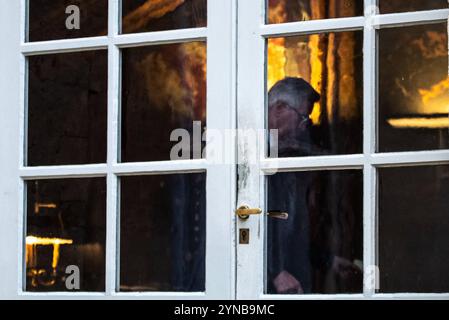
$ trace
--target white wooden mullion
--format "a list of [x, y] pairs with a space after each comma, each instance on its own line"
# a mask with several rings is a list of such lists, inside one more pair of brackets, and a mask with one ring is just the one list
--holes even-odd
[[21, 48], [21, 52], [26, 56], [49, 54], [69, 52], [76, 52], [101, 49], [107, 49], [110, 44], [116, 45], [121, 48], [163, 44], [187, 42], [194, 41], [205, 41], [207, 37], [207, 28], [194, 28], [190, 29], [173, 30], [131, 34], [118, 34], [106, 36], [80, 38], [74, 39], [54, 40], [22, 43]]
[[139, 175], [164, 174], [189, 173], [198, 172], [203, 172], [207, 170], [208, 166], [206, 159], [198, 159], [196, 160], [182, 160], [164, 161], [148, 162], [126, 163], [118, 163], [112, 166], [112, 170], [114, 174], [121, 176]]
[[310, 301], [311, 300], [361, 300], [366, 297], [362, 294], [309, 294], [295, 295], [275, 294], [271, 295], [267, 294], [264, 294], [259, 297], [262, 300], [286, 301], [297, 300], [299, 301], [304, 300]]
[[147, 32], [131, 34], [123, 34], [115, 36], [112, 40], [114, 44], [122, 48], [127, 47], [132, 47], [150, 45], [154, 45], [176, 43], [196, 41], [205, 41], [207, 38], [207, 28], [203, 27], [199, 28], [182, 29], [163, 31], [151, 32]]
[[17, 292], [21, 292], [25, 291], [26, 281], [26, 270], [25, 251], [26, 245], [25, 241], [27, 232], [26, 229], [26, 200], [27, 194], [26, 181], [19, 179], [18, 188], [18, 209], [19, 215], [17, 219], [18, 223], [18, 230], [17, 253], [18, 279], [18, 283]]
[[28, 0], [20, 0], [20, 43], [23, 44], [28, 40]]
[[118, 276], [118, 272], [119, 232], [118, 223], [119, 219], [118, 204], [119, 199], [118, 192], [118, 176], [114, 173], [113, 166], [117, 163], [118, 157], [118, 146], [119, 126], [118, 122], [119, 116], [120, 78], [120, 49], [113, 44], [113, 38], [117, 36], [119, 31], [119, 14], [120, 0], [109, 0], [108, 7], [108, 82], [107, 143], [107, 171], [106, 182], [107, 186], [106, 207], [106, 254], [105, 291], [106, 295], [111, 295], [118, 290], [118, 286], [117, 282]]
[[358, 300], [368, 300], [372, 301], [377, 300], [447, 300], [449, 296], [445, 293], [437, 294], [439, 293], [394, 293], [390, 294], [376, 294], [371, 296], [367, 296], [363, 294], [325, 294], [303, 295], [262, 295], [259, 299], [266, 300], [282, 301], [289, 300], [297, 300], [301, 301], [318, 300]]
[[[261, 26], [259, 34], [265, 37], [288, 36], [306, 34], [312, 34], [336, 31], [347, 31], [361, 29], [365, 26], [366, 17], [353, 17], [303, 21], [278, 24], [269, 24]], [[386, 14], [376, 14], [376, 12], [371, 12], [370, 17], [372, 24], [375, 28], [414, 25], [424, 23], [429, 23], [442, 22], [446, 21], [449, 14], [449, 9], [436, 10]], [[369, 0], [370, 5], [365, 7], [365, 12], [377, 8], [376, 4]]]
[[401, 26], [422, 24], [425, 23], [431, 23], [446, 22], [449, 15], [449, 9], [441, 9], [439, 10], [435, 10], [412, 12], [399, 13], [385, 14], [379, 14], [372, 17], [373, 25], [376, 28], [381, 28]]
[[209, 300], [213, 299], [209, 297], [209, 295], [203, 292], [185, 292], [187, 293], [179, 292], [115, 292], [112, 297], [115, 299], [124, 300], [134, 300], [138, 299], [149, 300], [188, 300], [186, 301], [193, 300]]
[[[235, 182], [235, 167], [233, 163], [214, 163], [213, 155], [206, 152], [206, 160], [195, 160], [200, 167], [206, 165], [206, 215], [206, 276], [205, 283], [207, 299], [234, 299], [235, 265], [231, 265], [233, 252], [234, 237], [232, 225], [234, 221], [233, 216], [236, 189]], [[236, 47], [235, 42], [234, 26], [236, 22], [235, 12], [237, 1], [220, 1], [208, 0], [207, 13], [208, 18], [207, 37], [207, 130], [219, 132], [224, 136], [226, 131], [235, 127], [235, 71], [236, 67], [235, 54]], [[225, 143], [206, 133], [207, 147], [213, 150], [223, 150]], [[236, 143], [232, 142], [228, 148], [224, 149], [225, 155], [232, 160]], [[183, 163], [179, 161], [179, 166]], [[229, 151], [232, 155], [227, 154]]]
[[55, 53], [74, 52], [101, 49], [107, 49], [109, 41], [107, 36], [101, 36], [99, 37], [91, 37], [72, 39], [55, 40], [23, 43], [21, 46], [21, 52], [25, 55], [29, 56], [36, 55], [51, 54]]
[[118, 276], [117, 270], [119, 269], [118, 263], [119, 259], [118, 255], [119, 249], [119, 241], [118, 236], [119, 232], [118, 227], [119, 215], [118, 208], [119, 210], [118, 201], [118, 177], [112, 173], [108, 173], [106, 180], [107, 189], [106, 220], [106, 257], [105, 288], [105, 293], [110, 296], [117, 290], [118, 286], [117, 282]]
[[437, 150], [435, 151], [425, 151], [407, 152], [385, 153], [372, 154], [370, 161], [374, 166], [379, 167], [407, 166], [422, 165], [430, 165], [449, 164], [449, 150]]
[[[18, 210], [18, 215], [17, 219], [18, 223], [18, 235], [17, 256], [18, 260], [17, 264], [18, 268], [18, 292], [25, 291], [26, 277], [25, 250], [26, 224], [26, 180], [23, 174], [23, 167], [27, 160], [26, 152], [27, 148], [27, 128], [26, 124], [28, 111], [28, 80], [27, 59], [24, 55], [20, 55], [20, 60], [19, 64], [20, 68], [20, 88], [19, 117], [19, 121], [18, 154], [19, 163], [16, 164], [18, 169], [17, 171], [20, 176], [18, 180], [18, 195], [17, 193], [18, 202], [17, 206]], [[25, 0], [20, 3], [24, 6], [22, 10], [21, 19], [26, 20], [26, 4]], [[23, 21], [23, 26], [27, 25]]]
[[77, 178], [88, 177], [96, 177], [105, 176], [110, 173], [121, 176], [133, 175], [168, 174], [184, 173], [203, 172], [208, 168], [208, 162], [204, 159], [196, 160], [184, 160], [164, 161], [148, 162], [126, 163], [104, 164], [71, 165], [53, 166], [19, 167], [19, 176], [25, 180], [38, 179]]
[[[285, 158], [266, 158], [261, 160], [260, 169], [267, 174], [275, 172], [308, 171], [317, 170], [361, 169], [365, 165], [377, 167], [412, 166], [421, 165], [428, 165], [449, 164], [449, 151], [445, 150], [437, 150], [435, 151], [399, 152], [391, 153], [382, 153], [346, 155], [326, 156], [299, 157]], [[369, 130], [375, 130], [375, 125], [373, 122], [372, 126], [365, 124], [365, 131], [367, 134]], [[366, 134], [364, 139], [374, 143]], [[371, 113], [375, 112], [373, 108]]]
[[372, 165], [370, 161], [370, 155], [376, 152], [376, 123], [377, 115], [376, 111], [377, 71], [376, 31], [372, 25], [373, 17], [378, 11], [377, 0], [364, 0], [365, 8], [364, 14], [365, 24], [363, 31], [364, 33], [364, 40], [363, 77], [364, 81], [363, 86], [364, 90], [363, 109], [363, 153], [364, 157], [363, 176], [363, 272], [363, 293], [365, 297], [372, 297], [375, 293], [375, 289], [372, 272], [375, 268], [376, 262], [376, 205], [376, 170]]
[[206, 300], [208, 299], [205, 293], [198, 293], [166, 292], [125, 292], [127, 293], [115, 292], [110, 295], [100, 292], [19, 292], [18, 297], [19, 299], [34, 300], [187, 300], [185, 301], [194, 300]]
[[22, 179], [26, 180], [39, 179], [50, 179], [78, 177], [80, 178], [85, 177], [93, 177], [106, 176], [107, 172], [107, 164], [95, 164], [93, 165], [76, 165], [54, 166], [23, 167], [19, 168], [19, 175]]
[[362, 29], [365, 22], [365, 17], [350, 17], [348, 18], [341, 18], [331, 19], [315, 20], [277, 24], [267, 24], [261, 26], [259, 34], [264, 37], [287, 36], [316, 33], [336, 31], [344, 31]]
[[377, 300], [388, 300], [386, 299], [393, 300], [448, 300], [449, 298], [449, 294], [447, 293], [394, 293], [390, 294], [384, 293], [376, 293], [372, 298], [372, 299]]
[[[27, 118], [28, 85], [28, 80], [27, 59], [24, 55], [20, 55], [19, 59], [19, 88], [20, 92], [19, 111], [19, 130], [18, 128], [19, 135], [18, 154], [19, 162], [17, 167], [19, 168], [25, 165], [26, 161], [27, 135], [27, 129], [25, 123]], [[18, 242], [17, 246], [18, 258], [17, 264], [18, 268], [18, 293], [25, 289], [26, 276], [25, 269], [26, 271], [25, 258], [25, 246], [26, 224], [26, 183], [21, 176], [18, 180]], [[26, 32], [28, 23], [28, 9], [27, 0], [20, 0], [20, 43], [25, 43], [27, 36]]]
[[278, 159], [269, 158], [261, 160], [261, 170], [268, 174], [275, 172], [305, 171], [321, 169], [361, 169], [365, 162], [364, 156], [360, 154], [361, 155], [348, 155], [326, 156], [301, 157], [289, 158], [276, 158]]

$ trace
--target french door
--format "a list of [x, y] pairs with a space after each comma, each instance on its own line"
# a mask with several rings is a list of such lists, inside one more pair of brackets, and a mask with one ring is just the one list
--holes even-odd
[[[448, 298], [449, 282], [446, 273], [449, 262], [446, 249], [449, 214], [446, 196], [448, 190], [448, 162], [447, 19], [449, 13], [446, 1], [309, 1], [257, 0], [238, 2], [238, 126], [243, 132], [238, 141], [239, 162], [237, 207], [241, 209], [237, 225], [237, 299], [317, 299], [404, 298]], [[263, 131], [262, 138], [255, 139], [246, 132]]]
[[[235, 7], [233, 1], [141, 1], [137, 0], [41, 1], [0, 1], [2, 51], [1, 55], [1, 195], [0, 296], [6, 298], [62, 298], [227, 299], [234, 297], [233, 201], [235, 197], [234, 163], [212, 162], [209, 155], [202, 155], [201, 145], [205, 143], [213, 150], [221, 147], [219, 140], [207, 141], [202, 140], [205, 130], [221, 133], [235, 125], [235, 57], [234, 53]], [[187, 146], [183, 155], [170, 148], [177, 145]]]
[[134, 299], [239, 299], [447, 298], [449, 293], [447, 234], [449, 230], [449, 141], [447, 55], [447, 4], [446, 0], [419, 1], [200, 0], [178, 1], [112, 0], [0, 1], [0, 91], [1, 107], [0, 128], [0, 298], [25, 299], [59, 298]]

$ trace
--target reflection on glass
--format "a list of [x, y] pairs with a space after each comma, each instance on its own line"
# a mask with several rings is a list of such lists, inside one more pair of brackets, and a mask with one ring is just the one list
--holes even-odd
[[122, 58], [122, 134], [121, 138], [122, 154], [121, 160], [125, 162], [169, 160], [171, 148], [178, 142], [171, 142], [170, 137], [172, 131], [179, 128], [184, 129], [191, 133], [194, 127], [193, 122], [199, 121], [204, 130], [206, 118], [206, 44], [202, 42], [185, 43], [123, 49]]
[[107, 51], [102, 50], [74, 53], [54, 54], [39, 56], [32, 56], [28, 58], [29, 69], [28, 114], [28, 153], [27, 164], [31, 166], [100, 163], [106, 162], [107, 109]]
[[268, 211], [278, 211], [288, 213], [287, 220], [268, 216], [267, 247], [267, 293], [272, 294], [305, 294], [358, 293], [362, 292], [363, 248], [362, 175], [360, 171], [351, 170], [349, 171], [333, 171], [286, 173], [278, 173], [267, 178]]
[[64, 39], [86, 37], [101, 36], [107, 35], [108, 29], [108, 0], [28, 0], [29, 6], [29, 41], [40, 41]]
[[[72, 291], [73, 289], [81, 291], [105, 291], [105, 249], [106, 227], [106, 184], [104, 178], [88, 178], [84, 179], [36, 180], [27, 182], [27, 218], [26, 227], [26, 291]], [[73, 265], [76, 269], [66, 269]], [[79, 275], [79, 281], [75, 278]]]
[[449, 78], [447, 74], [448, 64], [447, 23], [385, 29], [380, 29], [379, 34], [379, 143], [378, 148], [380, 152], [413, 151], [449, 148], [449, 120], [448, 116], [449, 108]]
[[449, 247], [447, 243], [449, 231], [449, 165], [400, 168], [384, 168], [379, 171], [379, 254], [380, 292], [390, 293], [401, 292], [436, 293], [449, 292]]
[[206, 235], [205, 182], [206, 174], [180, 174], [157, 176], [121, 177], [120, 252], [120, 291], [167, 291], [200, 292], [205, 291], [205, 255]]
[[280, 157], [359, 153], [362, 151], [363, 63], [362, 49], [363, 45], [363, 35], [361, 31], [356, 31], [281, 38], [273, 38], [268, 40], [267, 64], [268, 112], [268, 128], [278, 130], [278, 151]]
[[267, 0], [267, 22], [271, 24], [291, 22], [311, 20], [321, 19], [336, 18], [359, 16], [363, 16], [364, 0], [336, 0], [332, 1], [324, 0]]
[[447, 0], [393, 0], [395, 1], [389, 0], [378, 0], [379, 4], [379, 8], [381, 13], [393, 13], [400, 12], [417, 11], [424, 10], [443, 9], [448, 9], [448, 4]]
[[203, 27], [207, 26], [207, 0], [122, 0], [122, 32], [127, 33], [146, 32], [168, 30], [188, 28]]

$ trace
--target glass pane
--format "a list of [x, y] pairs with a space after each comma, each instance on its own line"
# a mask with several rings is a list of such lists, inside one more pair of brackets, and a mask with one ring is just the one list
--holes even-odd
[[205, 291], [205, 273], [206, 215], [205, 184], [206, 174], [182, 174], [155, 176], [121, 177], [120, 260], [120, 291], [164, 291], [197, 292]]
[[54, 165], [100, 163], [106, 163], [107, 115], [107, 54], [106, 50], [85, 52], [32, 56], [28, 58], [29, 69], [28, 114], [28, 165], [32, 166], [43, 165]]
[[379, 8], [381, 13], [388, 13], [403, 12], [424, 10], [443, 9], [448, 9], [448, 4], [447, 0], [393, 0], [395, 1], [389, 0], [379, 0]]
[[[278, 156], [283, 157], [358, 153], [362, 152], [363, 71], [363, 35], [361, 31], [356, 31], [281, 38], [273, 38], [268, 40], [267, 86], [268, 90], [268, 128], [278, 130]], [[270, 147], [275, 148], [275, 141]]]
[[380, 29], [379, 34], [379, 128], [379, 143], [378, 148], [380, 152], [401, 151], [412, 151], [436, 149], [447, 149], [449, 145], [449, 120], [448, 116], [449, 108], [449, 89], [447, 23], [387, 29]]
[[84, 179], [39, 180], [27, 181], [27, 196], [26, 265], [27, 269], [26, 280], [26, 291], [105, 291], [105, 250], [106, 228], [106, 182], [104, 178], [88, 178]]
[[122, 32], [127, 33], [146, 32], [167, 30], [200, 27], [206, 27], [207, 23], [207, 0], [122, 0]]
[[334, 171], [283, 173], [278, 173], [267, 178], [268, 210], [288, 213], [288, 219], [282, 219], [275, 215], [268, 216], [267, 253], [267, 293], [272, 294], [302, 294], [361, 293], [363, 280], [363, 214], [362, 171], [349, 170], [351, 171]]
[[170, 142], [170, 137], [173, 130], [178, 129], [184, 129], [191, 133], [194, 126], [193, 121], [199, 121], [204, 130], [206, 121], [206, 44], [202, 42], [186, 43], [124, 49], [122, 53], [122, 134], [121, 138], [122, 154], [121, 160], [125, 162], [169, 160], [172, 147], [178, 142]]
[[86, 37], [101, 36], [107, 35], [108, 31], [108, 0], [28, 0], [29, 4], [29, 41], [41, 41], [63, 39]]
[[336, 0], [332, 1], [324, 0], [267, 0], [267, 23], [271, 24], [302, 21], [320, 19], [337, 18], [359, 16], [363, 16], [364, 0]]
[[436, 166], [399, 168], [387, 168], [379, 170], [379, 257], [380, 291], [388, 293], [401, 292], [436, 293], [449, 292], [449, 247], [447, 243], [449, 231], [449, 165]]

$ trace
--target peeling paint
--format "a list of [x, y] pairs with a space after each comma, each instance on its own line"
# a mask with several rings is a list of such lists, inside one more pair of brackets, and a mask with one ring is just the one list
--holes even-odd
[[249, 173], [249, 167], [247, 163], [243, 163], [238, 165], [238, 182], [239, 190], [243, 190], [247, 185]]

